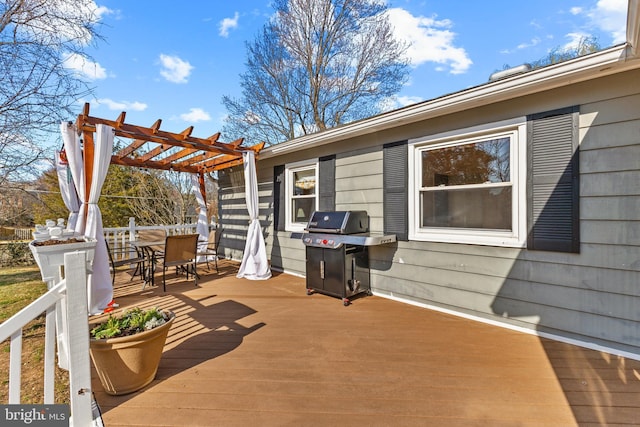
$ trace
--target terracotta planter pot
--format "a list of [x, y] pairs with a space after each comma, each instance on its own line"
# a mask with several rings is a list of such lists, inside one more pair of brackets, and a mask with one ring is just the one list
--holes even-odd
[[168, 332], [175, 318], [174, 314], [170, 312], [170, 319], [164, 324], [153, 329], [129, 336], [96, 340], [90, 339], [90, 354], [100, 380], [106, 392], [112, 395], [120, 395], [134, 392], [148, 385], [155, 377]]

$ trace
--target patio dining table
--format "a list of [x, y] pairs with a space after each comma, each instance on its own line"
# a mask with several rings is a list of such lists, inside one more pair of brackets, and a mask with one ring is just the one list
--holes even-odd
[[141, 240], [139, 241], [132, 241], [131, 245], [135, 247], [140, 253], [144, 255], [147, 261], [144, 265], [148, 266], [143, 276], [144, 282], [143, 290], [148, 285], [155, 286], [154, 274], [158, 258], [158, 254], [164, 252], [165, 240], [161, 240], [149, 241]]

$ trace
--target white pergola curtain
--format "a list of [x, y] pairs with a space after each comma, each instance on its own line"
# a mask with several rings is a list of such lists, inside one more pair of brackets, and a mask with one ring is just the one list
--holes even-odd
[[[85, 198], [85, 192], [83, 164], [83, 156], [80, 141], [76, 127], [72, 122], [61, 122], [61, 131], [65, 152], [67, 157], [69, 170], [70, 170], [74, 186], [76, 190], [79, 204], [83, 205]], [[84, 234], [84, 208], [80, 205], [79, 213], [76, 219], [76, 223], [73, 229], [80, 234]], [[68, 228], [71, 229], [70, 225]]]
[[245, 184], [245, 196], [250, 219], [242, 262], [239, 270], [237, 274], [237, 278], [246, 278], [252, 280], [265, 280], [271, 278], [271, 272], [268, 261], [266, 251], [265, 244], [259, 219], [259, 206], [257, 177], [255, 163], [255, 153], [251, 151], [243, 152], [243, 157]]
[[[85, 196], [85, 180], [83, 162], [83, 153], [75, 124], [66, 122], [61, 124], [61, 131], [69, 165], [74, 184], [81, 204], [75, 229], [77, 233], [96, 239], [96, 246], [93, 264], [92, 273], [88, 279], [88, 306], [90, 314], [101, 314], [113, 298], [113, 293], [109, 267], [108, 256], [104, 239], [101, 214], [97, 204], [110, 162], [112, 151], [114, 132], [113, 128], [100, 124], [96, 125], [96, 134], [93, 164], [93, 177], [89, 197]], [[87, 214], [85, 218], [85, 205], [87, 205]]]
[[[191, 174], [192, 186], [192, 190], [196, 198], [199, 207], [196, 229], [196, 233], [199, 234], [198, 242], [198, 246], [206, 246], [208, 242], [209, 232], [207, 207], [199, 184], [199, 174]], [[205, 256], [200, 256], [197, 260], [198, 262], [205, 261]]]
[[88, 207], [85, 236], [97, 239], [92, 273], [89, 277], [88, 289], [89, 309], [90, 314], [101, 314], [113, 298], [113, 294], [108, 255], [104, 238], [102, 220], [98, 202], [111, 160], [114, 135], [114, 128], [98, 123], [96, 130], [93, 165], [93, 177], [91, 182], [90, 193], [87, 201]]
[[74, 230], [76, 225], [80, 205], [77, 193], [66, 157], [66, 152], [62, 158], [63, 153], [59, 151], [56, 151], [55, 156], [55, 162], [59, 186], [63, 201], [69, 212], [66, 228], [70, 230]]

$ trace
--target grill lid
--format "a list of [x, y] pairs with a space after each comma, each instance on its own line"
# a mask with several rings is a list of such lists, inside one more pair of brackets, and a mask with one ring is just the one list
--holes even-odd
[[363, 233], [369, 231], [369, 219], [366, 211], [315, 211], [312, 215], [308, 223], [306, 230], [309, 232], [318, 232], [334, 234], [346, 234]]

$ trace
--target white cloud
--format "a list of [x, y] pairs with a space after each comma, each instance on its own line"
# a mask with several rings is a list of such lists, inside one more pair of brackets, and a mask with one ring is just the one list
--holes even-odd
[[104, 16], [111, 15], [115, 15], [119, 17], [121, 11], [117, 10], [109, 9], [108, 7], [104, 6], [97, 6], [96, 4], [96, 10], [95, 8], [94, 12], [98, 20], [101, 20]]
[[413, 66], [418, 66], [427, 62], [433, 62], [447, 66], [452, 74], [460, 74], [466, 72], [472, 63], [464, 48], [456, 47], [453, 42], [455, 35], [450, 29], [452, 25], [451, 21], [446, 19], [442, 20], [420, 16], [414, 16], [404, 9], [398, 8], [392, 8], [387, 11], [390, 22], [393, 26], [395, 35], [399, 40], [409, 43], [408, 55]]
[[107, 106], [110, 110], [121, 111], [143, 111], [147, 109], [147, 104], [139, 102], [121, 101], [120, 102], [114, 101], [108, 98], [97, 99], [97, 104], [100, 105], [102, 104]]
[[92, 36], [86, 25], [97, 24], [103, 15], [109, 9], [98, 7], [94, 0], [82, 1], [56, 0], [58, 1], [30, 2], [29, 7], [16, 10], [14, 19], [28, 22], [28, 25], [17, 26], [16, 31], [23, 31], [43, 43], [61, 44], [71, 42], [86, 45], [91, 42]]
[[106, 69], [96, 62], [91, 61], [87, 58], [79, 54], [74, 53], [64, 56], [64, 67], [72, 70], [81, 77], [90, 80], [96, 80], [105, 79], [107, 76]]
[[570, 40], [561, 48], [565, 51], [572, 51], [579, 47], [580, 43], [585, 39], [589, 37], [589, 34], [582, 32], [574, 32], [566, 34], [566, 37]]
[[595, 9], [589, 12], [588, 15], [594, 24], [603, 31], [610, 33], [614, 44], [617, 44], [626, 41], [626, 28], [627, 8], [628, 4], [627, 0], [599, 0], [596, 5]]
[[423, 101], [423, 98], [416, 96], [399, 96], [397, 99], [398, 104], [401, 106], [406, 106], [415, 104]]
[[164, 78], [170, 82], [177, 83], [186, 83], [193, 67], [189, 62], [183, 60], [176, 56], [161, 54], [160, 57], [160, 61], [163, 68], [160, 73]]
[[251, 111], [246, 111], [244, 119], [247, 123], [252, 124], [257, 124], [261, 122], [261, 117], [255, 113]]
[[[627, 0], [599, 0], [594, 8], [587, 10], [580, 8], [572, 8], [571, 11], [574, 14], [583, 14], [589, 19], [591, 26], [610, 34], [613, 44], [618, 44], [626, 41]], [[608, 41], [603, 44], [608, 46]], [[568, 37], [572, 37], [569, 33]]]
[[237, 28], [238, 24], [239, 17], [239, 13], [236, 11], [233, 18], [225, 18], [220, 22], [219, 27], [219, 35], [223, 37], [228, 37], [230, 30]]
[[188, 113], [184, 113], [180, 115], [181, 119], [187, 122], [195, 123], [203, 121], [210, 121], [211, 119], [210, 114], [200, 108], [191, 108]]
[[578, 15], [582, 13], [583, 12], [583, 8], [581, 7], [573, 7], [570, 9], [570, 13], [573, 15]]
[[541, 42], [540, 38], [536, 37], [527, 42], [528, 43], [522, 43], [517, 46], [517, 49], [524, 49], [535, 46]]
[[416, 104], [421, 102], [424, 100], [422, 97], [414, 96], [401, 96], [393, 95], [395, 96], [388, 97], [380, 101], [378, 105], [381, 111], [389, 111], [407, 106]]

